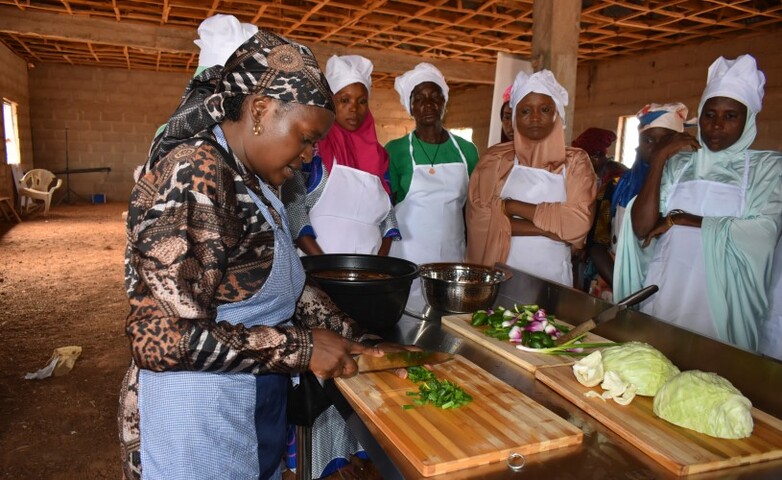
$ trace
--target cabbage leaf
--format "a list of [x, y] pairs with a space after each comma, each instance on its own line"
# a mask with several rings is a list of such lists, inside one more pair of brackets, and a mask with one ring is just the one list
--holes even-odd
[[680, 373], [667, 382], [659, 391], [653, 400], [653, 410], [656, 415], [668, 422], [718, 438], [736, 439], [749, 437], [753, 429], [753, 420], [751, 412], [751, 402], [727, 380], [716, 374], [694, 370]]
[[648, 344], [639, 342], [629, 342], [622, 345], [602, 350], [602, 362], [603, 368], [606, 372], [611, 371], [616, 372], [625, 382], [636, 386], [638, 395], [647, 396], [655, 396], [657, 392], [664, 383], [681, 371], [660, 352]]

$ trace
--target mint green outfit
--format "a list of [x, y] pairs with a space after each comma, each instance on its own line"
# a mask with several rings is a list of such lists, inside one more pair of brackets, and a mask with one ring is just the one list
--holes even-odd
[[[748, 109], [744, 132], [737, 142], [725, 150], [713, 153], [705, 146], [695, 152], [680, 153], [668, 159], [662, 175], [660, 197], [660, 212], [663, 216], [669, 212], [669, 196], [677, 185], [694, 181], [716, 182], [739, 187], [743, 195], [739, 216], [704, 216], [700, 230], [706, 278], [698, 279], [706, 284], [706, 299], [699, 299], [676, 297], [678, 292], [667, 292], [659, 297], [669, 302], [678, 300], [682, 309], [694, 302], [710, 312], [717, 339], [748, 350], [756, 350], [758, 346], [758, 333], [767, 317], [773, 255], [782, 226], [782, 154], [778, 152], [748, 150], [756, 135], [755, 114]], [[614, 270], [614, 296], [620, 299], [643, 287], [652, 258], [660, 258], [657, 250], [671, 230], [656, 239], [645, 249], [641, 248], [642, 241], [635, 237], [632, 226], [632, 215], [628, 213], [624, 217]], [[687, 328], [689, 318], [660, 318]], [[626, 208], [631, 213], [635, 199]], [[654, 302], [656, 295], [646, 302]], [[667, 287], [663, 283], [660, 293]], [[745, 171], [745, 161], [749, 168]]]

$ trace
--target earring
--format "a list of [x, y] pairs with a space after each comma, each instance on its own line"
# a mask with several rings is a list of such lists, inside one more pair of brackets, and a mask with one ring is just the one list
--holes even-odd
[[253, 130], [254, 135], [258, 136], [262, 134], [264, 132], [264, 128], [260, 121], [258, 121], [254, 123]]

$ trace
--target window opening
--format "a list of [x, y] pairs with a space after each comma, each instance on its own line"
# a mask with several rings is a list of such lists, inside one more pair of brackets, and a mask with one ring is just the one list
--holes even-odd
[[6, 157], [6, 163], [10, 165], [17, 165], [21, 163], [21, 157], [20, 152], [18, 127], [17, 104], [4, 98], [3, 101], [3, 121]]
[[466, 140], [472, 143], [473, 129], [471, 128], [454, 128], [449, 130], [449, 132], [455, 135], [457, 135]]
[[618, 140], [616, 144], [615, 159], [631, 169], [636, 157], [636, 150], [639, 144], [639, 136], [638, 131], [639, 119], [634, 115], [628, 115], [626, 116], [620, 116], [618, 122]]

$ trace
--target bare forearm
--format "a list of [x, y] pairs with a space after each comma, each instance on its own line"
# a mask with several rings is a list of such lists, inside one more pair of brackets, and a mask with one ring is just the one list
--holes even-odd
[[377, 255], [382, 256], [388, 256], [393, 239], [392, 237], [386, 237], [382, 239], [381, 245], [377, 253]]
[[655, 226], [659, 218], [660, 189], [664, 162], [657, 162], [651, 164], [648, 174], [634, 203], [631, 211], [633, 230], [635, 234], [639, 238], [645, 238]]
[[305, 254], [310, 255], [320, 255], [324, 254], [324, 252], [319, 245], [314, 237], [307, 235], [301, 235], [295, 242], [298, 248], [302, 250]]

